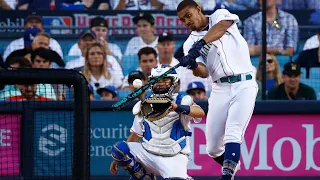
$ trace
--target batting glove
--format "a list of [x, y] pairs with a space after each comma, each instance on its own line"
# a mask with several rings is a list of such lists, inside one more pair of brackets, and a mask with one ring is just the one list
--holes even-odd
[[191, 48], [188, 52], [188, 55], [183, 57], [179, 60], [180, 63], [183, 67], [187, 67], [189, 69], [194, 69], [198, 67], [198, 65], [196, 61], [196, 58], [200, 56], [200, 51], [202, 48], [206, 43], [203, 39], [198, 40], [200, 41], [195, 42]]
[[206, 43], [203, 39], [199, 39], [201, 40], [195, 42], [192, 46], [190, 50], [188, 51], [188, 55], [192, 55], [190, 56], [193, 57], [195, 59], [201, 55], [200, 52], [202, 48]]
[[198, 66], [197, 61], [196, 63], [195, 57], [194, 59], [191, 55], [187, 54], [189, 55], [182, 57], [179, 61], [181, 66], [186, 67], [189, 69], [196, 69]]

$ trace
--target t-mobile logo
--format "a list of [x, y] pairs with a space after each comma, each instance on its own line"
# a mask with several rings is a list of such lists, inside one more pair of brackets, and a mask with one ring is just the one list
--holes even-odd
[[10, 136], [8, 136], [8, 133], [11, 133], [11, 130], [7, 129], [0, 129], [0, 146], [11, 146], [11, 144], [12, 143], [8, 142], [10, 138]]

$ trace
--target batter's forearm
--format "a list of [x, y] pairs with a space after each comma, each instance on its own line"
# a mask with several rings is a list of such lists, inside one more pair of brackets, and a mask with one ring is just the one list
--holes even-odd
[[213, 42], [219, 39], [224, 35], [227, 30], [233, 23], [233, 21], [225, 20], [219, 22], [218, 23], [211, 27], [207, 33], [202, 39], [207, 43]]
[[199, 106], [191, 106], [190, 109], [190, 113], [187, 115], [195, 118], [201, 118], [206, 115], [205, 114], [205, 113], [203, 109]]
[[203, 78], [207, 78], [209, 75], [208, 71], [206, 67], [206, 66], [201, 63], [198, 63], [198, 67], [195, 69], [193, 69], [193, 75]]

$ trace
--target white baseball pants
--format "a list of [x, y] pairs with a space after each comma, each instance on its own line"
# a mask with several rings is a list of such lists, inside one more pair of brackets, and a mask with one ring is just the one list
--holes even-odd
[[211, 94], [207, 104], [209, 104], [206, 123], [206, 149], [209, 156], [213, 158], [221, 156], [224, 152], [224, 147], [226, 143], [242, 143], [242, 139], [251, 118], [253, 111], [258, 90], [257, 84], [255, 80], [247, 80], [234, 83], [213, 83]]

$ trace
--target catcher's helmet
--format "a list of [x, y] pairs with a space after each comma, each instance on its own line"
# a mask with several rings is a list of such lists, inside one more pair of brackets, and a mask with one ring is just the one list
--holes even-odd
[[[175, 70], [174, 71], [167, 75], [167, 77], [171, 78], [171, 81], [170, 88], [166, 88], [165, 90], [160, 90], [156, 88], [155, 89], [153, 84], [151, 87], [152, 92], [154, 95], [163, 96], [171, 96], [174, 92], [175, 88], [177, 87], [179, 82], [179, 78]], [[153, 78], [161, 75], [171, 68], [170, 66], [166, 65], [158, 65], [160, 66], [155, 66], [151, 71], [151, 73], [149, 77], [149, 79], [151, 79]]]

